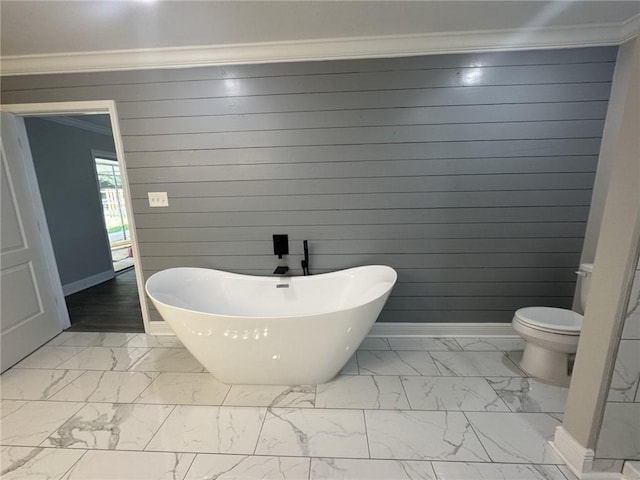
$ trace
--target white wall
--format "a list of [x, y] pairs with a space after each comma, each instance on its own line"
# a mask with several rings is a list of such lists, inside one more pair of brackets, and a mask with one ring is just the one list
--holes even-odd
[[[622, 386], [623, 382], [616, 378], [615, 369], [618, 353], [627, 356], [626, 349], [620, 342], [634, 275], [637, 266], [640, 235], [640, 144], [640, 97], [640, 42], [636, 38], [620, 47], [612, 91], [612, 103], [619, 101], [620, 109], [609, 113], [619, 117], [618, 128], [614, 131], [610, 128], [602, 143], [610, 142], [611, 149], [606, 150], [611, 167], [611, 172], [595, 254], [595, 265], [570, 389], [562, 429], [556, 433], [556, 446], [568, 435], [577, 444], [586, 452], [595, 449], [601, 430], [605, 438], [610, 418], [602, 421], [607, 399], [623, 393], [609, 394], [609, 386]], [[629, 453], [621, 451], [614, 454], [623, 457]], [[636, 420], [640, 417], [630, 415], [628, 420]], [[605, 455], [610, 458], [615, 452], [609, 451]], [[600, 458], [604, 455], [600, 449]]]

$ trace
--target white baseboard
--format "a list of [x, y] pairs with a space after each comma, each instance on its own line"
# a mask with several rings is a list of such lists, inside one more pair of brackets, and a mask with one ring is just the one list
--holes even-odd
[[[455, 336], [459, 337], [470, 336], [474, 337], [483, 336], [518, 336], [510, 324], [500, 323], [375, 323], [368, 336], [373, 337], [440, 337]], [[153, 321], [149, 323], [148, 334], [155, 335], [173, 335], [173, 332], [165, 322], [157, 321]]]
[[552, 446], [573, 473], [580, 479], [584, 478], [584, 474], [592, 471], [595, 454], [593, 450], [583, 446], [562, 426], [557, 426], [555, 432], [554, 440], [550, 442]]
[[115, 272], [112, 270], [108, 270], [91, 276], [71, 283], [66, 284], [62, 286], [64, 296], [67, 296], [85, 289], [91, 287], [115, 277]]
[[444, 337], [452, 336], [463, 337], [467, 336], [471, 337], [484, 336], [519, 336], [509, 323], [415, 323], [377, 322], [373, 326], [369, 334], [370, 337]]
[[146, 333], [150, 335], [176, 335], [171, 329], [166, 322], [162, 321], [149, 321], [149, 327]]

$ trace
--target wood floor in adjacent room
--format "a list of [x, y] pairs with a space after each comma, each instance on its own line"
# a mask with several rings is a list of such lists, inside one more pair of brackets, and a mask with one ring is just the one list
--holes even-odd
[[71, 326], [67, 331], [84, 332], [143, 332], [144, 330], [134, 268], [117, 275], [112, 279], [95, 286], [68, 296], [65, 299], [70, 316]]

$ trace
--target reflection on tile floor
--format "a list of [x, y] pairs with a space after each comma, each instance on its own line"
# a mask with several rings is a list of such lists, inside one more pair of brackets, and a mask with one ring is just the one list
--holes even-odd
[[226, 479], [381, 479], [464, 480], [487, 479], [566, 480], [567, 472], [548, 444], [564, 409], [567, 390], [529, 379], [505, 353], [524, 346], [518, 338], [368, 338], [338, 377], [323, 385], [283, 386], [224, 385], [208, 374], [174, 337], [153, 337], [142, 334], [63, 333], [0, 377], [1, 457], [0, 463], [2, 479], [152, 479], [191, 480], [207, 478]]

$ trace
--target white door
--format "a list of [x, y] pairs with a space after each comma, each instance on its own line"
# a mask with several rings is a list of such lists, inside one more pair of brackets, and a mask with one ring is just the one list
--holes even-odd
[[13, 115], [1, 113], [1, 129], [0, 206], [1, 210], [0, 245], [0, 371], [4, 371], [62, 331], [59, 302], [56, 298], [51, 272], [47, 268], [46, 249], [50, 240], [46, 226], [37, 214], [42, 208], [39, 192], [30, 187], [26, 160], [31, 158], [24, 138], [21, 142], [17, 120]]

